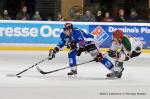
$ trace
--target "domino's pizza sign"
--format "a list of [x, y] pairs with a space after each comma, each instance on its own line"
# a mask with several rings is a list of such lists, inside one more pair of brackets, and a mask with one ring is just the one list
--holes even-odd
[[101, 26], [96, 26], [98, 27], [94, 28], [92, 32], [90, 33], [95, 36], [95, 38], [97, 41], [100, 47], [102, 44], [102, 43], [106, 41], [109, 37], [109, 36], [106, 32]]

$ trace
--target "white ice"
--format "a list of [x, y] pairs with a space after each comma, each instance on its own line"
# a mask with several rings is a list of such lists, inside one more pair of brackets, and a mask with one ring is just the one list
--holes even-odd
[[[22, 74], [21, 73], [22, 78], [12, 77], [7, 77], [6, 74], [15, 74], [31, 66], [42, 59], [47, 57], [48, 51], [0, 51], [0, 99], [104, 99], [102, 98], [109, 99], [128, 99], [134, 99], [132, 98], [141, 99], [150, 99], [150, 54], [143, 53], [142, 55], [125, 63], [124, 65], [125, 71], [124, 69], [123, 75], [121, 79], [107, 79], [106, 74], [110, 72], [102, 64], [94, 62], [82, 65], [78, 67], [78, 75], [75, 77], [69, 77], [66, 75], [69, 69], [64, 70], [49, 74], [45, 75], [40, 74], [35, 67], [29, 70]], [[38, 65], [42, 69], [45, 71], [48, 71], [68, 66], [67, 52], [61, 52], [57, 54], [55, 59], [51, 61], [46, 61]], [[92, 59], [90, 55], [86, 54], [83, 54], [79, 57], [77, 57], [78, 63], [81, 63]]]

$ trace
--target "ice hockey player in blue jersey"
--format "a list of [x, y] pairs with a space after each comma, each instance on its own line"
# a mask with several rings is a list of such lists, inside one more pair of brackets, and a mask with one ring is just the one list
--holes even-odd
[[69, 64], [71, 71], [67, 74], [70, 75], [75, 75], [77, 74], [77, 70], [76, 66], [77, 64], [76, 60], [76, 56], [81, 56], [79, 55], [83, 52], [87, 52], [90, 53], [90, 54], [96, 62], [99, 62], [103, 64], [110, 70], [113, 66], [113, 65], [107, 58], [103, 57], [103, 55], [99, 52], [98, 48], [99, 49], [96, 45], [94, 41], [94, 36], [88, 33], [83, 32], [81, 29], [76, 28], [75, 29], [71, 23], [66, 23], [64, 26], [63, 31], [60, 35], [61, 40], [60, 41], [52, 51], [51, 49], [49, 55], [53, 56], [52, 57], [51, 59], [50, 57], [50, 60], [55, 57], [55, 55], [61, 48], [65, 46], [70, 49], [69, 53], [68, 54]]

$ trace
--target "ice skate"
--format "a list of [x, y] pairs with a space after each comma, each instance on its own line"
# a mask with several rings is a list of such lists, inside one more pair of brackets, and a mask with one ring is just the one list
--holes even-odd
[[124, 69], [123, 67], [121, 72], [117, 71], [113, 71], [113, 72], [107, 74], [107, 77], [110, 78], [121, 78], [122, 77], [122, 73]]
[[76, 75], [77, 74], [77, 70], [71, 70], [71, 71], [66, 74], [68, 75]]

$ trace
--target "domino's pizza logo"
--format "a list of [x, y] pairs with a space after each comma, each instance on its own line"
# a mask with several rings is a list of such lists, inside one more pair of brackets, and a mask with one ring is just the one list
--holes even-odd
[[95, 28], [92, 32], [93, 35], [98, 37], [102, 34], [104, 30], [99, 26]]
[[106, 34], [106, 31], [100, 26], [98, 26], [90, 33], [95, 36], [95, 37], [98, 42], [99, 46], [105, 41], [106, 41], [109, 36], [107, 32]]

